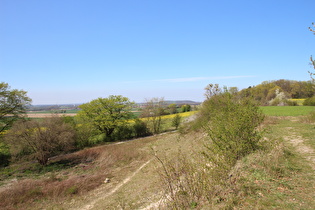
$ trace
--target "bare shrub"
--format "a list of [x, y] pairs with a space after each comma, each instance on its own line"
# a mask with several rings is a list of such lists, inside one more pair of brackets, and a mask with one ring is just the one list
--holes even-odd
[[165, 114], [165, 105], [164, 98], [153, 98], [149, 100], [146, 100], [141, 117], [145, 117], [147, 124], [151, 130], [152, 133], [157, 134], [161, 132], [163, 123], [162, 116], [163, 115]]
[[83, 193], [95, 188], [102, 184], [103, 176], [102, 174], [93, 174], [95, 175], [83, 176], [74, 176], [68, 179], [62, 180], [49, 178], [40, 180], [27, 179], [19, 181], [10, 188], [0, 192], [0, 209], [21, 209], [23, 205], [27, 205], [44, 198], [50, 198], [56, 200], [63, 200], [65, 197]]
[[[153, 138], [145, 138], [140, 140], [136, 140], [132, 142], [126, 142], [119, 144], [110, 144], [86, 149], [72, 153], [56, 156], [50, 160], [48, 165], [40, 168], [44, 169], [56, 165], [60, 164], [59, 168], [55, 171], [47, 173], [42, 176], [36, 176], [36, 179], [24, 179], [13, 182], [7, 187], [2, 187], [0, 193], [0, 209], [23, 209], [36, 206], [35, 208], [41, 209], [42, 205], [54, 203], [61, 203], [70, 197], [81, 195], [98, 187], [103, 183], [106, 177], [116, 176], [120, 170], [129, 168], [131, 164], [136, 164], [149, 158], [148, 154], [141, 149], [154, 140]], [[29, 163], [23, 165], [23, 171], [29, 170]], [[60, 167], [65, 167], [64, 163], [71, 167], [60, 169]], [[22, 178], [24, 174], [13, 174]]]
[[197, 207], [200, 203], [205, 201], [207, 193], [208, 185], [210, 184], [209, 177], [204, 169], [204, 165], [200, 162], [192, 159], [188, 159], [186, 155], [182, 154], [180, 150], [175, 159], [169, 160], [164, 160], [159, 156], [155, 154], [155, 156], [159, 163], [161, 164], [162, 168], [159, 172], [163, 189], [165, 190], [164, 195], [164, 200], [167, 200], [166, 205], [171, 209], [186, 209], [193, 208]]
[[54, 156], [63, 152], [73, 149], [74, 139], [74, 131], [71, 126], [65, 123], [62, 118], [56, 117], [52, 117], [50, 118], [46, 118], [41, 121], [36, 120], [26, 121], [19, 121], [13, 125], [12, 129], [9, 131], [5, 137], [6, 142], [10, 145], [11, 153], [15, 158], [21, 158], [28, 157], [36, 160], [42, 165], [46, 165], [50, 157]]

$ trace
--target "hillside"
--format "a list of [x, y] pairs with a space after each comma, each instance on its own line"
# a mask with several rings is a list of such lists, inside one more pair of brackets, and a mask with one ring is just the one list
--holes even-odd
[[[8, 170], [1, 170], [1, 186], [0, 191], [1, 209], [18, 208], [22, 205], [28, 209], [147, 209], [166, 208], [167, 204], [172, 201], [165, 180], [165, 168], [170, 173], [177, 171], [181, 173], [181, 179], [190, 180], [196, 185], [199, 179], [190, 173], [192, 168], [188, 164], [192, 159], [196, 164], [197, 168], [204, 164], [199, 152], [204, 150], [203, 144], [205, 140], [203, 132], [192, 132], [184, 134], [174, 132], [123, 142], [91, 148], [54, 159], [46, 171], [41, 171], [35, 176], [30, 173], [34, 169], [32, 165], [15, 166], [15, 171], [10, 175]], [[226, 183], [218, 183], [215, 195], [211, 195], [210, 202], [201, 198], [208, 196], [195, 194], [195, 200], [190, 201], [192, 208], [226, 208], [230, 206], [240, 209], [268, 209], [272, 208], [281, 209], [313, 209], [315, 205], [313, 197], [315, 181], [314, 177], [315, 161], [314, 150], [315, 150], [313, 125], [301, 121], [303, 117], [268, 117], [263, 125], [269, 130], [264, 137], [267, 143], [274, 145], [269, 149], [261, 150], [247, 156], [237, 163], [230, 173], [230, 178], [226, 179]], [[192, 199], [190, 195], [182, 194], [182, 199]], [[177, 178], [172, 175], [170, 178], [175, 182]], [[108, 177], [109, 183], [104, 182]], [[47, 199], [41, 198], [48, 195]]]

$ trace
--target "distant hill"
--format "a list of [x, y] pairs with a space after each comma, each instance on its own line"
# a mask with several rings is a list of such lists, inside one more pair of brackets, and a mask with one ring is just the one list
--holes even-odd
[[[28, 111], [42, 111], [61, 110], [68, 110], [79, 109], [78, 106], [82, 104], [64, 104], [56, 105], [48, 104], [46, 105], [32, 105], [28, 107]], [[183, 105], [187, 104], [192, 105], [199, 105], [202, 103], [189, 100], [173, 100], [175, 101], [170, 100], [166, 100], [165, 103], [168, 104], [176, 104], [180, 106]], [[146, 103], [135, 103], [139, 105], [145, 104]]]
[[46, 104], [48, 105], [32, 105], [28, 107], [28, 111], [43, 111], [60, 110], [67, 110], [80, 109], [77, 107], [81, 104], [64, 104], [56, 105], [52, 105]]
[[170, 104], [185, 105], [183, 104], [196, 105], [200, 105], [201, 103], [202, 102], [197, 102], [189, 100], [177, 100], [173, 101], [169, 100], [166, 100], [165, 103]]
[[[167, 100], [163, 102], [167, 105], [172, 104], [176, 104], [177, 106], [186, 105], [200, 105], [201, 103], [202, 102], [197, 102], [189, 100], [173, 100], [175, 101], [169, 100]], [[143, 102], [141, 103], [136, 103], [137, 105], [141, 107], [142, 106], [146, 104], [147, 103]]]

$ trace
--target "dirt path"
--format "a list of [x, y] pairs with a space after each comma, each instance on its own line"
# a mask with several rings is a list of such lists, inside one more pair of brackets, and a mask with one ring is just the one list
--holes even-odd
[[289, 135], [285, 137], [285, 141], [286, 140], [292, 144], [294, 148], [308, 160], [308, 161], [313, 164], [310, 164], [313, 169], [315, 170], [315, 150], [305, 144], [303, 138], [300, 136], [296, 134], [292, 127], [287, 127], [286, 129], [288, 130], [289, 134]]
[[92, 195], [88, 196], [94, 199], [87, 202], [90, 202], [86, 205], [79, 208], [77, 207], [73, 208], [76, 209], [86, 210], [93, 209], [96, 204], [100, 201], [105, 199], [116, 192], [118, 190], [127, 183], [137, 174], [147, 165], [152, 161], [152, 159], [143, 164], [133, 173], [129, 176], [125, 178], [122, 182], [117, 185], [111, 190], [108, 192], [104, 192], [104, 189], [100, 188], [94, 191]]

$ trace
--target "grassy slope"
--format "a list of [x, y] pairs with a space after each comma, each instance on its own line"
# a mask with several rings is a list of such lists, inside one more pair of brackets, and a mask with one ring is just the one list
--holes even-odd
[[[313, 175], [314, 171], [311, 166], [315, 164], [307, 160], [307, 154], [301, 153], [295, 148], [294, 149], [287, 136], [294, 138], [302, 132], [308, 134], [314, 131], [308, 124], [302, 124], [288, 119], [284, 119], [275, 124], [272, 124], [270, 131], [265, 137], [274, 144], [274, 148], [252, 154], [240, 161], [231, 173], [233, 178], [227, 181], [222, 190], [218, 194], [215, 202], [200, 202], [197, 206], [201, 208], [227, 208], [232, 207], [240, 209], [313, 209], [315, 205], [314, 198], [313, 200], [315, 180]], [[150, 158], [154, 159], [128, 182], [111, 195], [98, 200], [93, 204], [92, 209], [99, 209], [103, 208], [112, 209], [122, 208], [133, 209], [143, 208], [151, 204], [161, 200], [164, 190], [161, 183], [159, 174], [162, 170], [161, 166], [153, 157], [152, 151], [156, 151], [163, 161], [171, 160], [171, 162], [175, 162], [179, 151], [191, 158], [195, 157], [201, 149], [203, 135], [200, 133], [192, 133], [182, 136], [175, 133], [157, 137], [146, 150]], [[82, 203], [91, 203], [96, 198], [92, 195], [86, 197], [86, 200]], [[75, 210], [87, 206], [76, 202]], [[287, 127], [291, 127], [290, 131]], [[124, 177], [128, 177], [127, 173]]]
[[[160, 200], [164, 191], [159, 175], [162, 170], [161, 166], [154, 156], [155, 152], [164, 161], [175, 162], [179, 152], [186, 155], [191, 159], [199, 155], [198, 151], [202, 149], [203, 133], [189, 133], [183, 136], [176, 133], [169, 133], [114, 145], [106, 145], [81, 151], [68, 158], [70, 163], [68, 169], [57, 170], [48, 173], [42, 172], [35, 176], [30, 174], [26, 176], [27, 166], [15, 166], [16, 172], [10, 172], [12, 177], [19, 179], [10, 186], [5, 185], [0, 188], [0, 196], [2, 201], [11, 197], [19, 197], [21, 204], [24, 208], [37, 209], [45, 207], [56, 209], [86, 209], [90, 207], [96, 209], [136, 209], [143, 208]], [[269, 119], [270, 131], [264, 136], [272, 145], [271, 149], [252, 154], [240, 161], [231, 173], [233, 178], [227, 181], [218, 195], [216, 201], [200, 201], [196, 207], [205, 208], [223, 208], [234, 207], [240, 209], [314, 209], [315, 203], [313, 198], [315, 186], [314, 173], [314, 162], [309, 158], [310, 154], [302, 152], [298, 149], [301, 143], [294, 145], [294, 139], [302, 140], [302, 144], [315, 149], [314, 136], [314, 125], [301, 123], [295, 118], [282, 118], [281, 120]], [[39, 196], [49, 191], [45, 187], [53, 188], [53, 186], [60, 187], [47, 194], [50, 199], [43, 199]], [[2, 185], [6, 183], [8, 171], [1, 170]], [[56, 160], [55, 166], [61, 163], [68, 163], [60, 160], [67, 158]], [[112, 181], [107, 184], [103, 182], [108, 176]], [[150, 162], [137, 172], [136, 171], [148, 161]], [[11, 204], [6, 206], [10, 208], [20, 204]], [[30, 187], [26, 183], [33, 183], [34, 187]], [[67, 186], [62, 190], [62, 185]], [[44, 184], [40, 185], [41, 179]]]
[[[298, 148], [310, 139], [300, 137], [302, 131], [308, 134], [315, 132], [308, 124], [304, 124], [291, 119], [282, 119], [276, 124], [272, 125], [269, 133], [265, 136], [269, 141], [274, 142], [270, 151], [263, 151], [252, 154], [240, 161], [239, 172], [239, 176], [235, 179], [240, 182], [234, 185], [235, 188], [239, 189], [238, 193], [241, 194], [231, 196], [234, 201], [237, 200], [236, 205], [240, 208], [249, 209], [247, 208], [270, 209], [274, 208], [279, 209], [312, 209], [315, 207], [314, 192], [315, 180], [314, 176], [315, 162], [309, 160], [310, 153], [306, 152], [301, 152]], [[294, 144], [297, 140], [300, 144]], [[241, 198], [241, 202], [237, 201]]]
[[261, 108], [264, 113], [265, 114], [269, 116], [299, 116], [308, 114], [310, 112], [315, 110], [315, 107], [313, 106], [263, 106]]

